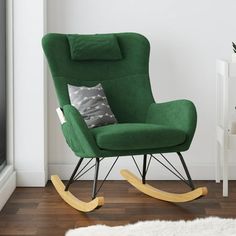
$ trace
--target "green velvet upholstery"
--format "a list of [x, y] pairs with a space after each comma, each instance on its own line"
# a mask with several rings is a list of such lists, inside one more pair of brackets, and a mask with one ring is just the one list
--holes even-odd
[[116, 124], [98, 127], [91, 130], [94, 135], [97, 144], [101, 149], [112, 150], [128, 150], [151, 149], [165, 147], [175, 146], [184, 143], [186, 136], [185, 132], [165, 125], [161, 125], [142, 123], [124, 123], [120, 124]]
[[147, 123], [156, 124], [166, 125], [166, 126], [181, 130], [186, 133], [186, 138], [182, 151], [184, 151], [188, 149], [192, 141], [193, 135], [195, 131], [197, 120], [197, 115], [196, 110], [194, 105], [191, 101], [187, 100], [177, 100], [179, 101], [174, 101], [163, 103], [150, 105], [147, 115], [146, 121]]
[[122, 59], [122, 57], [118, 42], [115, 35], [85, 35], [69, 34], [71, 35], [67, 35], [70, 47], [71, 57], [74, 60], [118, 60]]
[[[62, 125], [62, 130], [68, 144], [76, 155], [83, 157], [97, 157], [122, 156], [129, 155], [174, 152], [179, 152], [187, 150], [191, 143], [195, 131], [197, 118], [194, 104], [186, 100], [181, 100], [164, 103], [155, 103], [152, 94], [150, 85], [148, 68], [149, 64], [149, 54], [150, 46], [148, 41], [144, 36], [134, 33], [119, 33], [115, 35], [118, 41], [122, 56], [122, 60], [108, 60], [76, 61], [71, 58], [70, 46], [68, 40], [67, 35], [61, 34], [47, 34], [43, 39], [42, 43], [50, 68], [60, 105], [64, 113], [67, 122]], [[116, 117], [119, 124], [106, 126], [93, 129], [88, 129], [83, 119], [79, 113], [70, 103], [67, 87], [67, 84], [78, 86], [94, 86], [100, 82], [102, 85], [112, 110]], [[102, 38], [107, 35], [101, 35]]]

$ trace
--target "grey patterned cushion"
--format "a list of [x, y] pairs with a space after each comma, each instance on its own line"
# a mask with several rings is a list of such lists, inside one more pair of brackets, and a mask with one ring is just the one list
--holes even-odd
[[101, 84], [99, 84], [93, 87], [86, 87], [84, 86], [80, 87], [69, 85], [68, 86], [68, 90], [71, 103], [80, 113], [83, 117], [86, 123], [89, 128], [94, 128], [94, 127], [117, 123], [117, 121], [114, 115], [111, 110]]

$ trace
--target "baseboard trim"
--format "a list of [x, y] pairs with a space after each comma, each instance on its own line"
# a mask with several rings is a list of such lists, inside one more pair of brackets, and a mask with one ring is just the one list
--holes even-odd
[[[190, 172], [193, 180], [215, 180], [215, 169], [214, 164], [200, 164], [196, 165], [188, 166]], [[55, 174], [59, 175], [62, 180], [68, 180], [74, 169], [76, 164], [49, 164], [48, 168], [49, 170], [49, 176]], [[150, 168], [148, 172], [147, 179], [152, 180], [176, 180], [176, 177], [167, 171], [163, 167], [159, 166], [155, 168]], [[110, 174], [107, 180], [123, 180], [120, 174], [120, 169], [128, 169], [134, 173], [138, 173], [135, 167], [124, 166], [124, 164], [119, 165], [119, 162], [113, 169]], [[236, 164], [230, 166], [229, 171], [229, 180], [236, 180], [236, 174], [235, 170], [236, 168]], [[100, 170], [99, 179], [103, 179], [108, 170], [110, 165], [107, 165], [107, 168], [102, 167]], [[92, 170], [87, 174], [80, 179], [84, 180], [93, 180], [93, 172]], [[182, 169], [182, 166], [175, 166], [180, 170]]]
[[12, 166], [6, 166], [3, 170], [0, 175], [0, 210], [2, 209], [9, 198], [12, 194], [16, 187], [16, 172], [14, 171]]
[[17, 178], [16, 179], [16, 186], [19, 187], [45, 187], [46, 183], [47, 183], [48, 177], [45, 171], [40, 172], [36, 172], [22, 171], [17, 170], [16, 173]]

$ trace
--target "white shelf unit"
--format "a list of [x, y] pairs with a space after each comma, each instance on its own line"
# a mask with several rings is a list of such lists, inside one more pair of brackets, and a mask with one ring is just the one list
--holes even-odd
[[232, 133], [231, 125], [234, 120], [236, 125], [236, 102], [235, 98], [236, 92], [233, 93], [233, 87], [235, 91], [236, 81], [236, 64], [225, 60], [217, 60], [216, 70], [217, 88], [217, 122], [216, 139], [217, 151], [216, 162], [216, 182], [220, 183], [221, 177], [221, 168], [222, 166], [223, 178], [223, 196], [226, 197], [228, 196], [228, 167], [229, 149], [236, 149], [236, 132]]

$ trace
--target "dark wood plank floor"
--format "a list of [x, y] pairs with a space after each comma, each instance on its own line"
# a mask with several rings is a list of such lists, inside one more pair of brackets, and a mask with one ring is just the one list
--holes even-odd
[[[157, 219], [168, 220], [193, 219], [199, 217], [215, 216], [236, 218], [236, 181], [229, 182], [230, 194], [229, 198], [222, 198], [222, 184], [217, 184], [213, 181], [194, 181], [197, 186], [207, 186], [209, 190], [208, 196], [189, 203], [173, 204], [153, 199], [139, 192], [132, 187], [125, 181], [107, 181], [102, 189], [101, 195], [105, 196], [105, 205], [99, 209], [89, 213], [82, 213], [75, 210], [66, 204], [58, 195], [49, 181], [45, 188], [17, 188], [3, 209], [0, 213], [0, 235], [32, 235], [43, 236], [64, 235], [67, 230], [76, 227], [86, 226], [96, 224], [119, 225], [136, 222], [142, 220], [152, 220]], [[71, 186], [71, 191], [85, 201], [89, 199], [87, 197], [90, 193], [92, 181], [82, 181]], [[153, 185], [163, 189], [171, 191], [176, 190], [181, 192], [188, 190], [183, 184], [176, 181], [151, 181]]]

